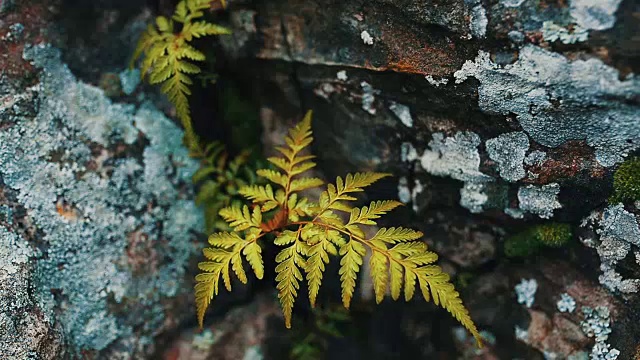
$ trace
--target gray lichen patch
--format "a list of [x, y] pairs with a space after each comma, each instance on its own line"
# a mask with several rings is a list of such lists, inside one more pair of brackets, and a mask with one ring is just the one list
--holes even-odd
[[[0, 174], [6, 186], [17, 192], [17, 200], [26, 209], [34, 225], [44, 235], [36, 241], [45, 244], [42, 255], [26, 255], [34, 271], [29, 279], [35, 304], [51, 327], [62, 326], [73, 351], [105, 349], [117, 342], [128, 349], [126, 353], [131, 359], [148, 346], [156, 328], [166, 319], [164, 300], [189, 290], [183, 282], [189, 257], [196, 251], [191, 234], [203, 228], [202, 214], [192, 202], [182, 198], [189, 195], [187, 181], [197, 166], [181, 143], [182, 131], [149, 103], [137, 109], [132, 105], [113, 104], [99, 89], [78, 81], [61, 61], [59, 51], [47, 46], [36, 46], [25, 51], [25, 57], [42, 69], [40, 84], [29, 90], [38, 98], [37, 116], [33, 117], [11, 111], [11, 126], [0, 130]], [[150, 143], [138, 154], [114, 157], [112, 150], [138, 141], [140, 133]], [[0, 262], [15, 262], [18, 255], [0, 253]], [[25, 239], [15, 239], [25, 249], [31, 248]], [[132, 237], [136, 233], [144, 233], [139, 239]], [[101, 148], [99, 156], [95, 155], [95, 147]], [[120, 309], [119, 315], [112, 312], [114, 307]], [[124, 314], [135, 313], [133, 318]], [[2, 305], [0, 312], [8, 310]]]
[[[625, 258], [633, 248], [640, 246], [640, 228], [637, 219], [635, 215], [625, 210], [622, 204], [608, 206], [601, 214], [595, 213], [584, 221], [583, 226], [595, 227], [600, 237], [596, 242], [594, 239], [584, 239], [582, 242], [589, 246], [595, 247], [601, 260], [600, 268], [603, 273], [599, 278], [600, 283], [612, 291], [619, 291], [625, 293], [637, 293], [640, 289], [640, 279], [623, 279], [616, 269], [618, 262]], [[640, 260], [638, 264], [640, 267]]]
[[423, 153], [420, 158], [420, 164], [425, 171], [433, 175], [453, 178], [465, 182], [460, 191], [460, 205], [474, 213], [478, 213], [489, 207], [502, 207], [506, 201], [506, 192], [505, 188], [494, 183], [494, 179], [479, 170], [480, 162], [480, 154], [478, 148], [481, 142], [480, 137], [472, 132], [459, 132], [451, 137], [445, 137], [443, 133], [434, 133], [427, 149]]
[[576, 25], [571, 31], [568, 29], [560, 26], [556, 24], [552, 21], [545, 21], [542, 28], [543, 38], [545, 41], [554, 42], [558, 40], [565, 44], [573, 44], [577, 42], [585, 42], [588, 38], [588, 34], [587, 30]]
[[420, 162], [424, 170], [433, 175], [450, 177], [457, 180], [466, 181], [492, 181], [491, 177], [482, 173], [479, 171], [480, 161], [480, 155], [478, 149], [481, 141], [479, 136], [472, 132], [458, 132], [452, 137], [445, 137], [443, 133], [434, 133], [432, 139], [429, 143], [429, 148], [425, 150], [421, 158]]
[[529, 148], [529, 140], [526, 134], [522, 132], [512, 132], [510, 133], [502, 134], [495, 138], [486, 141], [486, 147], [489, 157], [497, 163], [500, 175], [504, 179], [511, 182], [519, 180], [525, 177], [525, 171], [523, 164], [526, 152]]
[[540, 165], [546, 160], [547, 156], [545, 152], [537, 150], [534, 150], [525, 157], [524, 162], [525, 164], [530, 166], [535, 165]]
[[494, 182], [466, 182], [460, 191], [460, 205], [473, 213], [480, 213], [490, 208], [503, 209], [507, 204], [507, 187], [502, 184]]
[[545, 146], [556, 147], [570, 140], [586, 140], [587, 144], [595, 148], [597, 162], [608, 167], [622, 161], [627, 154], [640, 146], [640, 122], [636, 121], [639, 108], [633, 100], [640, 92], [640, 79], [632, 75], [620, 81], [618, 71], [596, 59], [570, 61], [562, 55], [548, 51], [533, 45], [526, 45], [520, 50], [518, 60], [501, 68], [490, 59], [489, 53], [480, 51], [475, 61], [467, 61], [460, 70], [455, 73], [456, 83], [460, 83], [469, 77], [474, 77], [480, 81], [479, 92], [479, 105], [484, 112], [503, 115], [514, 114], [525, 132], [535, 141]]
[[480, 0], [467, 0], [465, 2], [469, 9], [470, 18], [469, 23], [469, 29], [472, 35], [478, 38], [485, 38], [488, 22], [487, 13]]
[[413, 119], [409, 107], [405, 105], [394, 102], [392, 102], [389, 107], [389, 108], [401, 121], [404, 125], [410, 128], [413, 126]]
[[519, 206], [520, 210], [534, 214], [535, 214], [542, 218], [552, 218], [554, 210], [562, 207], [558, 200], [558, 195], [560, 191], [560, 186], [556, 183], [552, 183], [541, 186], [529, 185], [520, 187], [518, 194]]
[[577, 25], [585, 29], [598, 30], [604, 30], [612, 28], [616, 21], [615, 14], [622, 0], [571, 0], [570, 10], [570, 14], [573, 19], [575, 19]]

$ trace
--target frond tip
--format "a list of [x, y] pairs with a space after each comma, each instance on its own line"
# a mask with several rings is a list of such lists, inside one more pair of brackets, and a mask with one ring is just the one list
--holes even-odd
[[221, 209], [220, 214], [235, 232], [212, 234], [209, 239], [212, 248], [204, 250], [204, 254], [210, 261], [200, 263], [200, 269], [205, 272], [197, 276], [196, 293], [198, 315], [200, 322], [211, 299], [217, 292], [221, 278], [226, 289], [231, 290], [229, 267], [242, 283], [247, 281], [240, 254], [245, 257], [257, 278], [261, 279], [265, 273], [258, 240], [266, 235], [273, 236], [272, 245], [282, 248], [275, 258], [276, 286], [287, 329], [291, 327], [292, 312], [300, 289], [300, 282], [306, 280], [310, 305], [315, 306], [327, 266], [334, 256], [340, 257], [339, 272], [344, 307], [349, 308], [353, 299], [359, 273], [364, 263], [366, 255], [370, 253], [369, 266], [376, 302], [380, 303], [388, 293], [394, 301], [403, 296], [406, 301], [412, 300], [417, 288], [426, 302], [431, 301], [445, 309], [473, 335], [481, 347], [480, 335], [468, 312], [448, 276], [439, 266], [434, 265], [438, 258], [421, 240], [423, 232], [401, 227], [380, 228], [373, 236], [366, 237], [365, 227], [377, 225], [378, 219], [403, 204], [395, 200], [373, 201], [362, 207], [354, 206], [358, 195], [375, 182], [390, 175], [384, 173], [366, 172], [337, 177], [335, 183], [328, 184], [316, 203], [304, 198], [302, 191], [323, 186], [323, 180], [313, 177], [306, 177], [302, 174], [315, 166], [312, 155], [303, 155], [312, 142], [311, 115], [310, 111], [301, 122], [289, 131], [284, 146], [277, 148], [281, 155], [267, 159], [277, 168], [257, 170], [257, 174], [273, 183], [265, 186], [252, 185], [241, 188], [238, 192], [252, 203], [251, 207], [237, 204]]
[[[190, 86], [194, 83], [190, 76], [201, 73], [201, 68], [191, 61], [201, 62], [205, 60], [205, 54], [189, 45], [193, 39], [206, 36], [230, 34], [230, 30], [206, 21], [193, 21], [204, 16], [203, 10], [210, 8], [210, 0], [181, 0], [176, 7], [173, 17], [169, 19], [162, 16], [157, 17], [155, 24], [150, 24], [139, 40], [130, 64], [131, 68], [144, 53], [141, 72], [142, 79], [148, 75], [150, 84], [161, 84], [161, 90], [175, 107], [177, 114], [185, 128], [185, 139], [189, 147], [193, 149], [197, 146], [197, 137], [192, 128], [188, 96], [191, 95]], [[181, 30], [176, 32], [176, 26]], [[223, 0], [222, 5], [227, 5]]]

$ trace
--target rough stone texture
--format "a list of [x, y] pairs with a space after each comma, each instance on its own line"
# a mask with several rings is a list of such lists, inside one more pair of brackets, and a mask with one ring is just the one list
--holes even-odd
[[[11, 197], [4, 205], [13, 210], [13, 220], [0, 222], [0, 252], [2, 300], [0, 309], [3, 331], [0, 340], [0, 354], [13, 354], [15, 359], [25, 359], [34, 354], [54, 359], [83, 354], [100, 354], [105, 357], [136, 358], [154, 352], [153, 335], [171, 321], [184, 315], [174, 311], [185, 306], [190, 291], [187, 271], [189, 259], [196, 251], [195, 233], [203, 228], [202, 214], [190, 199], [189, 180], [197, 166], [181, 145], [182, 131], [149, 103], [136, 106], [111, 103], [99, 89], [78, 81], [61, 61], [59, 51], [49, 46], [37, 45], [25, 50], [25, 57], [39, 70], [40, 84], [23, 90], [17, 88], [2, 97], [0, 136], [0, 181]], [[27, 232], [21, 231], [18, 224], [27, 222], [33, 227]]]
[[[638, 4], [632, 0], [589, 1], [477, 0], [432, 1], [408, 0], [282, 0], [260, 1], [230, 0], [228, 10], [218, 18], [235, 32], [214, 45], [205, 41], [197, 45], [215, 54], [222, 87], [231, 78], [260, 109], [265, 154], [307, 109], [314, 109], [314, 148], [322, 175], [329, 179], [347, 172], [375, 170], [391, 172], [398, 177], [375, 185], [365, 200], [397, 197], [410, 206], [394, 213], [387, 224], [418, 227], [457, 286], [489, 345], [481, 353], [472, 348], [470, 338], [443, 312], [420, 302], [370, 305], [370, 296], [359, 293], [360, 315], [354, 322], [360, 333], [339, 341], [336, 359], [442, 358], [535, 359], [633, 358], [640, 344], [638, 205], [608, 203], [612, 174], [620, 163], [640, 150], [640, 54]], [[171, 339], [191, 316], [188, 261], [196, 247], [191, 234], [200, 226], [186, 183], [193, 166], [179, 145], [180, 131], [149, 102], [131, 75], [123, 72], [135, 35], [153, 15], [137, 1], [100, 0], [85, 8], [69, 0], [58, 2], [5, 0], [0, 3], [0, 318], [0, 353], [18, 357], [158, 358], [157, 349], [164, 357], [191, 356], [168, 344], [200, 343], [198, 356], [228, 353], [230, 358], [284, 358], [265, 351], [263, 317], [251, 318], [252, 311], [274, 313], [272, 298], [266, 308], [250, 305], [211, 322], [233, 341], [232, 347], [186, 328], [180, 340]], [[548, 249], [514, 264], [501, 251], [504, 238], [545, 221], [568, 222], [575, 232], [574, 241], [562, 249]], [[92, 85], [105, 73], [119, 75], [128, 104], [113, 102]], [[538, 283], [531, 308], [519, 304], [514, 289], [524, 278]], [[63, 62], [52, 48], [36, 47], [27, 52], [33, 65], [23, 59], [25, 43], [40, 43], [46, 38], [62, 48]], [[212, 107], [211, 92], [194, 92], [194, 115]], [[575, 300], [575, 311], [560, 312], [558, 304], [565, 294]], [[323, 289], [339, 299], [335, 278], [328, 276]], [[153, 1], [157, 13], [169, 14], [172, 3]], [[584, 309], [605, 309], [611, 316], [595, 318]], [[598, 326], [612, 331], [605, 341], [595, 335]], [[73, 29], [81, 24], [88, 30], [77, 36]], [[128, 23], [122, 13], [134, 14]]]
[[[416, 1], [325, 1], [279, 0], [266, 3], [239, 3], [231, 8], [230, 24], [242, 40], [222, 41], [225, 54], [235, 61], [229, 68], [252, 83], [254, 100], [262, 109], [265, 149], [308, 108], [314, 109], [315, 153], [328, 179], [347, 172], [373, 170], [394, 172], [398, 180], [381, 183], [366, 200], [396, 196], [414, 211], [400, 211], [394, 220], [423, 229], [430, 247], [441, 254], [446, 270], [457, 275], [463, 285], [471, 275], [469, 288], [462, 291], [479, 326], [497, 339], [480, 358], [583, 358], [601, 350], [580, 329], [582, 307], [606, 306], [623, 317], [612, 316], [611, 349], [619, 349], [618, 359], [631, 358], [637, 346], [637, 328], [630, 325], [640, 317], [633, 304], [637, 304], [639, 294], [632, 292], [640, 267], [633, 259], [639, 246], [602, 229], [604, 219], [597, 218], [589, 229], [582, 227], [575, 239], [590, 238], [595, 251], [576, 242], [562, 249], [545, 249], [540, 256], [562, 262], [561, 268], [550, 264], [519, 266], [516, 279], [501, 250], [502, 239], [535, 224], [549, 220], [568, 223], [575, 229], [593, 210], [600, 214], [625, 211], [628, 215], [607, 217], [606, 224], [613, 229], [638, 229], [624, 220], [639, 213], [631, 203], [617, 210], [606, 204], [611, 188], [611, 174], [620, 163], [640, 150], [640, 83], [637, 78], [640, 43], [631, 35], [638, 32], [635, 1], [535, 1], [523, 0], [431, 2], [427, 7]], [[531, 312], [520, 311], [512, 287], [523, 279], [538, 279], [539, 287]], [[518, 320], [523, 315], [533, 319], [535, 340], [519, 341], [514, 331], [518, 325], [524, 337], [530, 324]], [[557, 304], [564, 292], [575, 299], [575, 312], [559, 312]], [[459, 356], [473, 358], [462, 335], [455, 338]], [[374, 38], [373, 45], [365, 45], [359, 35], [365, 30]], [[602, 275], [614, 275], [600, 264], [615, 268], [616, 279]], [[580, 295], [571, 288], [573, 282], [580, 282]], [[573, 277], [560, 285], [555, 278], [566, 279], [565, 272]], [[604, 240], [615, 237], [619, 244]]]

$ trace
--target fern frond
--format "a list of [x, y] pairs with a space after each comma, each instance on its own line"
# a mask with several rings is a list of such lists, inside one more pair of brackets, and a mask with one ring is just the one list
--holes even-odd
[[363, 262], [363, 258], [366, 252], [365, 247], [359, 243], [354, 241], [350, 241], [342, 246], [339, 253], [342, 257], [340, 263], [341, 266], [339, 272], [341, 283], [343, 304], [348, 310], [355, 288], [357, 275]]
[[302, 178], [296, 179], [291, 182], [290, 189], [291, 192], [299, 191], [308, 189], [318, 187], [324, 184], [322, 180], [318, 178], [313, 178], [306, 177]]
[[382, 228], [378, 230], [378, 231], [370, 241], [380, 241], [392, 244], [399, 242], [411, 241], [419, 239], [423, 236], [422, 232], [411, 229], [399, 227], [393, 227], [389, 228]]
[[281, 186], [286, 189], [288, 182], [288, 177], [278, 171], [270, 169], [261, 169], [256, 172], [259, 176], [263, 177], [276, 184]]
[[388, 259], [381, 253], [374, 251], [370, 259], [370, 272], [373, 283], [374, 290], [376, 299], [376, 303], [380, 303], [383, 299], [385, 295], [387, 287], [388, 273]]
[[266, 212], [275, 208], [280, 204], [276, 198], [273, 191], [272, 186], [268, 184], [265, 186], [255, 185], [245, 186], [239, 189], [239, 193], [244, 197], [249, 200], [250, 200], [255, 204], [261, 204], [261, 211]]
[[[262, 279], [264, 275], [264, 265], [261, 254], [261, 247], [255, 242], [254, 242], [244, 247], [243, 252], [242, 252], [251, 266], [255, 274], [258, 279]], [[242, 282], [246, 284], [246, 280]]]
[[232, 227], [237, 231], [245, 230], [251, 228], [260, 228], [262, 220], [262, 215], [259, 207], [254, 207], [252, 212], [250, 211], [248, 206], [244, 205], [242, 208], [238, 205], [232, 205], [232, 206], [221, 209], [219, 215]]
[[224, 35], [231, 34], [231, 31], [227, 28], [203, 21], [197, 21], [199, 22], [194, 22], [184, 27], [183, 31], [182, 31], [186, 41], [191, 41], [192, 38], [199, 38], [204, 36], [213, 35]]
[[453, 284], [449, 283], [449, 275], [441, 272], [440, 267], [436, 267], [438, 272], [432, 270], [430, 274], [426, 271], [417, 274], [423, 294], [427, 291], [425, 285], [428, 285], [435, 304], [440, 306], [445, 309], [473, 335], [476, 340], [479, 347], [482, 346], [482, 342], [481, 337], [467, 310], [464, 306], [458, 292], [454, 288]]
[[195, 295], [198, 321], [201, 328], [203, 327], [204, 315], [215, 293], [217, 293], [218, 286], [219, 272], [217, 273], [204, 273], [198, 274], [195, 278], [196, 282], [195, 289]]
[[300, 268], [305, 268], [305, 261], [301, 253], [304, 252], [302, 248], [302, 244], [295, 239], [292, 245], [280, 251], [276, 257], [276, 278], [278, 294], [282, 307], [285, 320], [285, 327], [291, 328], [291, 319], [293, 307], [299, 286], [299, 281], [303, 280], [302, 274]]
[[[201, 270], [206, 272], [196, 276], [195, 294], [196, 296], [196, 304], [200, 326], [202, 326], [205, 311], [213, 297], [218, 294], [218, 290], [220, 278], [222, 278], [226, 289], [231, 292], [230, 267], [241, 282], [246, 283], [247, 279], [241, 263], [240, 255], [244, 250], [245, 253], [252, 253], [252, 260], [247, 256], [250, 263], [255, 263], [257, 260], [255, 252], [261, 263], [260, 250], [255, 251], [255, 247], [259, 247], [255, 241], [247, 241], [239, 236], [235, 233], [226, 233], [225, 232], [212, 234], [209, 238], [209, 243], [214, 247], [204, 249], [203, 253], [210, 261], [198, 263], [198, 265]], [[251, 250], [247, 251], [248, 246]]]
[[[444, 308], [466, 328], [481, 345], [479, 333], [449, 278], [439, 266], [433, 265], [439, 257], [420, 241], [423, 232], [401, 227], [380, 228], [373, 237], [367, 238], [362, 227], [376, 224], [378, 219], [402, 204], [394, 200], [374, 201], [363, 207], [351, 207], [351, 202], [357, 200], [355, 194], [390, 174], [368, 172], [351, 174], [336, 178], [335, 184], [328, 184], [317, 204], [299, 195], [299, 191], [322, 186], [322, 179], [297, 176], [314, 166], [311, 155], [299, 155], [312, 142], [311, 115], [309, 111], [303, 121], [290, 130], [285, 139], [286, 146], [276, 148], [283, 156], [268, 159], [279, 170], [267, 169], [258, 170], [257, 174], [282, 188], [276, 191], [270, 186], [240, 186], [239, 193], [255, 204], [252, 210], [247, 206], [232, 205], [221, 209], [219, 213], [236, 232], [213, 234], [209, 240], [213, 248], [203, 250], [208, 261], [199, 264], [204, 273], [197, 278], [196, 290], [198, 305], [198, 317], [202, 316], [212, 297], [217, 294], [220, 278], [228, 290], [231, 286], [230, 268], [242, 282], [247, 281], [240, 254], [244, 256], [258, 278], [263, 278], [264, 268], [260, 246], [255, 242], [268, 232], [276, 234], [273, 244], [282, 248], [276, 256], [276, 285], [285, 320], [286, 327], [290, 328], [293, 308], [302, 281], [306, 277], [310, 306], [315, 306], [326, 268], [331, 256], [340, 256], [339, 272], [343, 305], [348, 309], [354, 295], [358, 275], [368, 249], [370, 253], [370, 274], [377, 304], [382, 302], [389, 289], [391, 299], [398, 300], [403, 294], [406, 301], [411, 301], [418, 287], [424, 299]], [[263, 212], [279, 208], [268, 216], [263, 224]], [[339, 212], [349, 214], [348, 221], [338, 215]], [[202, 173], [213, 173], [212, 169]]]
[[[145, 32], [141, 35], [131, 60], [131, 67], [143, 53], [145, 57], [142, 63], [141, 74], [143, 79], [149, 72], [149, 83], [154, 84], [162, 84], [161, 90], [175, 106], [177, 114], [185, 128], [185, 142], [192, 151], [198, 146], [198, 139], [192, 128], [188, 98], [191, 93], [189, 87], [193, 82], [188, 76], [202, 72], [199, 67], [184, 60], [199, 61], [205, 61], [205, 54], [188, 44], [195, 38], [211, 35], [231, 34], [229, 29], [203, 21], [192, 21], [203, 16], [202, 10], [209, 8], [211, 3], [207, 0], [182, 0], [177, 5], [171, 20], [159, 15], [156, 19], [155, 24], [150, 24]], [[174, 21], [183, 25], [180, 31], [176, 32]]]
[[373, 201], [369, 206], [365, 206], [360, 209], [355, 207], [351, 212], [350, 217], [348, 224], [376, 225], [376, 223], [371, 219], [378, 219], [382, 215], [392, 210], [397, 207], [403, 205], [400, 202], [392, 200], [388, 200], [384, 201]]
[[305, 270], [307, 277], [309, 292], [309, 298], [311, 306], [315, 307], [316, 300], [323, 277], [323, 274], [325, 270], [325, 264], [329, 264], [329, 253], [326, 248], [333, 245], [326, 239], [321, 237], [317, 243], [309, 248], [309, 257], [306, 262]]
[[[349, 194], [357, 192], [362, 192], [364, 188], [385, 177], [391, 176], [389, 175], [391, 174], [367, 172], [363, 173], [348, 174], [345, 178], [345, 180], [338, 176], [336, 180], [336, 185], [330, 184], [327, 186], [327, 190], [322, 193], [320, 197], [320, 205], [323, 211], [332, 209], [342, 211], [346, 210], [341, 201], [353, 201], [357, 199]], [[348, 212], [351, 212], [350, 207]]]
[[316, 216], [318, 208], [316, 204], [310, 202], [305, 198], [301, 198], [298, 202], [298, 197], [295, 193], [290, 196], [288, 201], [287, 206], [289, 213], [288, 217], [290, 221], [295, 222], [299, 221], [301, 217], [306, 216]]

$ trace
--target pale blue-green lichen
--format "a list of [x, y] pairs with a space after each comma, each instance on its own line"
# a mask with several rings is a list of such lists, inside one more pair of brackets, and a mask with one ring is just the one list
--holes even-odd
[[560, 191], [560, 186], [556, 183], [552, 183], [541, 186], [529, 185], [520, 187], [518, 192], [519, 208], [521, 211], [538, 215], [539, 217], [547, 219], [552, 217], [554, 210], [562, 207], [557, 198]]
[[488, 22], [487, 13], [481, 1], [477, 0], [466, 0], [465, 3], [468, 9], [469, 15], [469, 29], [472, 35], [477, 38], [485, 38]]
[[588, 34], [587, 30], [577, 25], [573, 27], [571, 31], [564, 27], [560, 26], [556, 24], [552, 21], [544, 21], [542, 29], [543, 37], [544, 41], [553, 42], [560, 40], [563, 44], [573, 44], [577, 42], [585, 42], [588, 38]]
[[637, 293], [640, 289], [640, 279], [625, 279], [618, 272], [616, 268], [618, 262], [626, 258], [633, 247], [640, 247], [640, 228], [636, 216], [624, 209], [623, 204], [616, 204], [606, 208], [601, 214], [597, 212], [585, 220], [582, 225], [586, 227], [592, 227], [599, 235], [599, 239], [582, 239], [583, 243], [588, 246], [596, 248], [601, 262], [600, 268], [602, 273], [599, 278], [600, 283], [611, 291], [619, 291], [623, 293]]
[[507, 187], [497, 182], [465, 182], [460, 191], [460, 205], [473, 213], [480, 213], [490, 208], [503, 209], [507, 204], [508, 195], [507, 194]]
[[604, 306], [599, 306], [594, 309], [587, 307], [582, 308], [584, 319], [581, 323], [582, 330], [587, 336], [595, 339], [595, 343], [592, 349], [590, 356], [590, 360], [616, 360], [621, 352], [615, 348], [611, 348], [607, 341], [611, 333], [610, 322], [610, 312], [608, 308]]
[[[191, 201], [186, 200], [178, 189], [187, 183], [197, 166], [181, 143], [182, 131], [149, 103], [139, 107], [112, 103], [101, 90], [78, 81], [61, 61], [57, 50], [47, 46], [36, 46], [25, 50], [25, 57], [41, 69], [40, 84], [28, 91], [39, 100], [35, 118], [14, 113], [10, 118], [11, 125], [0, 131], [0, 173], [5, 185], [17, 192], [17, 201], [28, 210], [28, 215], [42, 235], [43, 255], [30, 257], [33, 264], [32, 297], [50, 326], [62, 326], [73, 351], [102, 350], [117, 343], [129, 359], [150, 344], [154, 331], [165, 321], [162, 300], [188, 290], [183, 282], [189, 256], [196, 253], [191, 234], [203, 228], [202, 215]], [[139, 157], [116, 158], [107, 154], [118, 144], [131, 144], [140, 140], [139, 133], [149, 142]], [[148, 248], [140, 260], [127, 253], [131, 233], [144, 232]], [[61, 198], [73, 209], [73, 215], [63, 216], [55, 206]], [[93, 156], [91, 146], [102, 147], [104, 156]], [[112, 313], [113, 306], [122, 306], [123, 314]], [[147, 266], [145, 271], [135, 271], [135, 266]], [[97, 169], [84, 166], [91, 162], [97, 163]], [[0, 254], [0, 261], [6, 261], [7, 254]], [[25, 239], [17, 239], [21, 244], [28, 247]], [[133, 310], [137, 316], [123, 316]], [[60, 154], [54, 161], [50, 155], [54, 153]]]
[[139, 84], [141, 79], [140, 73], [140, 69], [126, 69], [119, 73], [119, 77], [122, 89], [122, 92], [126, 95], [131, 95], [135, 90]]
[[502, 208], [506, 206], [507, 198], [507, 190], [504, 185], [496, 182], [494, 178], [483, 173], [479, 170], [481, 158], [478, 148], [481, 142], [480, 136], [472, 132], [457, 132], [453, 137], [445, 137], [443, 133], [434, 133], [428, 147], [419, 158], [420, 164], [425, 171], [433, 175], [453, 178], [465, 182], [460, 191], [460, 205], [475, 213], [479, 213], [489, 208]]
[[637, 120], [638, 107], [633, 100], [640, 91], [640, 79], [631, 74], [621, 81], [619, 72], [596, 58], [570, 61], [562, 55], [548, 51], [533, 45], [525, 45], [519, 52], [519, 59], [514, 63], [501, 67], [490, 59], [490, 53], [480, 51], [475, 61], [468, 61], [454, 75], [458, 84], [471, 76], [479, 80], [479, 106], [484, 112], [504, 115], [515, 114], [519, 123], [532, 140], [549, 147], [557, 147], [570, 140], [584, 140], [595, 149], [597, 162], [605, 166], [611, 166], [622, 161], [627, 154], [640, 147], [640, 124]]
[[480, 137], [476, 134], [472, 132], [458, 132], [452, 137], [447, 137], [442, 133], [433, 133], [432, 139], [429, 143], [429, 148], [425, 150], [420, 159], [420, 162], [424, 170], [433, 175], [450, 177], [457, 180], [478, 182], [489, 181], [493, 179], [489, 176], [484, 174], [479, 171], [480, 161], [480, 156], [478, 148], [481, 142]]
[[537, 291], [538, 285], [536, 279], [521, 279], [521, 282], [515, 286], [515, 290], [517, 297], [517, 303], [524, 304], [527, 308], [531, 308], [535, 300], [535, 295]]
[[612, 28], [616, 21], [615, 14], [622, 0], [571, 0], [570, 5], [570, 14], [579, 26], [585, 29], [598, 30], [604, 30]]
[[546, 160], [547, 156], [545, 152], [537, 150], [534, 150], [525, 157], [524, 162], [527, 165], [540, 165]]
[[571, 313], [575, 310], [576, 306], [576, 303], [574, 299], [570, 295], [566, 293], [562, 293], [561, 296], [560, 300], [557, 301], [556, 305], [559, 311], [562, 312], [567, 312]]
[[400, 120], [404, 125], [410, 128], [413, 126], [413, 119], [411, 115], [410, 109], [408, 106], [394, 102], [391, 102], [389, 108]]
[[497, 163], [500, 176], [507, 181], [514, 182], [525, 177], [525, 171], [523, 164], [526, 152], [529, 148], [529, 140], [526, 134], [522, 132], [513, 132], [502, 134], [495, 138], [490, 139], [485, 142], [488, 156]]

